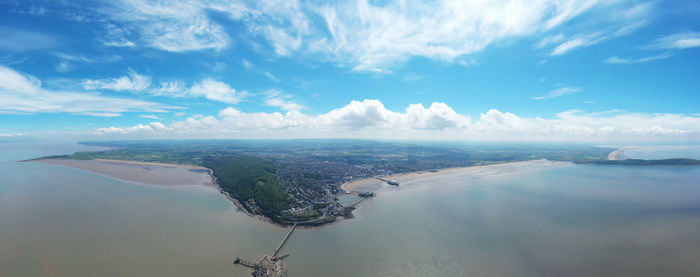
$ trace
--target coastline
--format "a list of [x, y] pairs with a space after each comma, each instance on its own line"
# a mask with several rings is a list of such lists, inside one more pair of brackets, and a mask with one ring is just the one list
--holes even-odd
[[[251, 213], [238, 201], [221, 188], [211, 169], [199, 166], [120, 160], [100, 159], [88, 160], [52, 159], [33, 160], [33, 162], [43, 163], [69, 167], [116, 179], [141, 185], [175, 188], [183, 186], [196, 186], [214, 190], [224, 196], [238, 210], [249, 216], [285, 229], [290, 226], [274, 222], [271, 218], [258, 214]], [[547, 161], [544, 159], [510, 162], [464, 167], [447, 168], [436, 170], [410, 172], [383, 176], [387, 179], [396, 180], [402, 183], [418, 179], [443, 176], [445, 175], [474, 173], [485, 170], [511, 166], [526, 165]], [[154, 180], [152, 175], [151, 178], [140, 179], [139, 176], [153, 172], [153, 168], [157, 169], [179, 169], [182, 173], [190, 175], [202, 175], [206, 171], [207, 185], [187, 183], [182, 182], [183, 178], [178, 178], [179, 184], [164, 184], [161, 179], [157, 183], [148, 182]], [[358, 193], [357, 187], [382, 185], [384, 182], [372, 177], [346, 182], [340, 186], [347, 193]], [[336, 218], [336, 220], [318, 225], [300, 225], [296, 227], [305, 229], [320, 228], [342, 221], [347, 218]], [[121, 167], [118, 171], [104, 172], [104, 164]], [[361, 198], [347, 207], [355, 209], [368, 198]], [[157, 177], [168, 177], [161, 174], [156, 174]], [[151, 168], [144, 171], [144, 167]]]
[[[395, 180], [401, 182], [409, 181], [418, 178], [430, 177], [453, 174], [460, 174], [467, 173], [472, 171], [481, 170], [492, 168], [497, 168], [507, 166], [522, 165], [545, 161], [547, 159], [540, 159], [536, 160], [533, 160], [510, 162], [497, 163], [485, 165], [479, 165], [464, 167], [456, 167], [427, 171], [421, 171], [402, 173], [384, 176], [378, 176], [386, 179]], [[346, 193], [360, 192], [354, 189], [362, 186], [383, 183], [375, 177], [371, 177], [344, 183], [341, 187]]]
[[629, 159], [629, 157], [625, 155], [625, 151], [631, 148], [627, 147], [621, 147], [609, 153], [607, 157], [608, 160], [622, 160]]

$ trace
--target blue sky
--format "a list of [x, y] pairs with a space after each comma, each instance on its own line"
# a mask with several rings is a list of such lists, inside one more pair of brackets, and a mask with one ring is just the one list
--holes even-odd
[[480, 140], [696, 140], [700, 138], [700, 19], [700, 4], [696, 1], [601, 1], [587, 0], [493, 1], [239, 1], [2, 1], [0, 12], [0, 137], [66, 135], [98, 139], [151, 138], [270, 138], [337, 137]]

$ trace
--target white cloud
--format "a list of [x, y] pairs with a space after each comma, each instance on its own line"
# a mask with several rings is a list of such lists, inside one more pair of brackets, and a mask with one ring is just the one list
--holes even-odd
[[166, 127], [163, 123], [158, 122], [152, 122], [146, 125], [139, 124], [135, 126], [126, 128], [118, 128], [112, 127], [96, 129], [96, 133], [99, 134], [111, 135], [120, 134], [126, 134], [138, 132], [163, 133], [162, 132], [172, 131], [174, 129]]
[[687, 32], [683, 33], [679, 33], [662, 37], [656, 40], [649, 48], [668, 49], [684, 49], [689, 48], [700, 47], [700, 32]]
[[266, 71], [258, 69], [255, 64], [254, 64], [246, 59], [243, 59], [241, 64], [246, 70], [258, 73], [263, 75], [269, 79], [276, 82], [280, 82], [280, 79], [272, 73], [270, 71]]
[[653, 61], [666, 59], [672, 56], [670, 52], [667, 52], [656, 55], [638, 58], [620, 58], [616, 56], [610, 57], [605, 59], [604, 62], [614, 64], [626, 64], [641, 63]]
[[188, 95], [197, 96], [202, 96], [210, 100], [218, 101], [230, 104], [235, 104], [241, 101], [241, 99], [247, 95], [247, 92], [243, 91], [239, 92], [234, 89], [227, 84], [222, 82], [217, 81], [208, 78], [194, 84], [188, 91]]
[[542, 39], [536, 44], [536, 48], [542, 48], [550, 45], [556, 43], [560, 42], [565, 39], [564, 35], [560, 34], [556, 34], [558, 35], [551, 35], [547, 36]]
[[131, 41], [127, 40], [123, 38], [120, 38], [116, 40], [106, 41], [103, 44], [103, 45], [111, 47], [129, 47], [129, 48], [137, 46]]
[[[652, 4], [640, 4], [632, 6], [624, 1], [608, 2], [593, 0], [537, 0], [474, 1], [442, 0], [428, 2], [414, 1], [376, 1], [362, 0], [331, 2], [288, 0], [242, 1], [205, 0], [175, 1], [123, 0], [115, 8], [106, 10], [110, 19], [122, 23], [122, 27], [109, 26], [111, 40], [131, 46], [135, 37], [151, 47], [174, 52], [203, 49], [221, 49], [231, 44], [224, 27], [209, 17], [212, 10], [228, 15], [230, 19], [242, 23], [252, 37], [245, 41], [258, 48], [259, 42], [254, 38], [264, 38], [277, 56], [304, 56], [333, 61], [356, 70], [385, 72], [414, 57], [424, 57], [435, 60], [458, 63], [470, 55], [500, 41], [532, 35], [550, 36], [540, 42], [541, 47], [564, 40], [566, 34], [551, 35], [558, 27], [595, 8], [605, 11], [603, 15], [616, 14], [601, 21], [598, 16], [593, 16], [600, 25], [623, 29], [627, 26], [625, 33], [642, 26]], [[569, 44], [562, 46], [559, 51], [578, 42], [578, 47], [585, 46], [574, 36]]]
[[229, 104], [237, 104], [249, 94], [245, 91], [238, 91], [226, 83], [214, 80], [210, 78], [206, 78], [194, 83], [189, 89], [183, 81], [174, 81], [162, 82], [160, 87], [155, 89], [149, 90], [148, 93], [155, 95], [173, 97], [202, 97], [213, 101], [217, 101]]
[[0, 66], [0, 93], [2, 97], [0, 104], [0, 114], [60, 113], [67, 113], [96, 116], [118, 116], [125, 112], [165, 112], [178, 108], [163, 105], [156, 103], [123, 98], [107, 97], [94, 93], [48, 90], [41, 87], [41, 81], [33, 76], [22, 74], [8, 67]]
[[112, 127], [96, 129], [95, 134], [108, 135], [120, 134], [126, 137], [256, 138], [268, 138], [272, 136], [282, 136], [286, 138], [368, 138], [474, 140], [496, 139], [501, 140], [567, 140], [571, 141], [614, 140], [700, 139], [700, 116], [677, 114], [644, 114], [613, 111], [590, 113], [574, 110], [562, 112], [550, 119], [521, 117], [515, 114], [492, 109], [480, 116], [477, 121], [472, 122], [469, 116], [457, 113], [445, 103], [432, 103], [428, 109], [420, 104], [409, 105], [403, 113], [389, 110], [378, 100], [354, 101], [343, 107], [315, 116], [303, 114], [297, 111], [265, 113], [247, 113], [231, 107], [221, 110], [217, 117], [199, 115], [165, 125], [159, 122], [129, 127]]
[[293, 96], [288, 94], [283, 94], [280, 90], [272, 89], [263, 93], [265, 97], [264, 101], [265, 105], [270, 106], [277, 107], [283, 110], [288, 111], [298, 111], [306, 108], [305, 107], [297, 103], [293, 100]]
[[586, 46], [590, 46], [601, 42], [608, 38], [601, 32], [594, 33], [581, 35], [573, 39], [568, 40], [562, 43], [557, 46], [551, 51], [550, 56], [557, 56], [562, 55], [574, 49]]
[[595, 1], [505, 1], [497, 3], [490, 1], [442, 1], [427, 3], [412, 3], [408, 6], [402, 1], [390, 2], [386, 4], [372, 4], [367, 1], [354, 1], [339, 7], [324, 6], [320, 10], [331, 36], [318, 41], [314, 46], [342, 63], [348, 64], [357, 70], [381, 71], [397, 63], [401, 63], [414, 56], [421, 56], [444, 61], [454, 61], [459, 57], [480, 51], [489, 45], [500, 40], [534, 34], [557, 26], [590, 8]]
[[130, 69], [128, 75], [116, 78], [97, 80], [84, 80], [83, 87], [88, 90], [105, 89], [119, 91], [130, 91], [147, 93], [158, 96], [179, 97], [202, 97], [213, 101], [217, 101], [229, 104], [236, 104], [249, 94], [245, 91], [238, 91], [226, 83], [214, 80], [210, 78], [206, 78], [194, 83], [189, 89], [184, 82], [179, 80], [162, 82], [159, 88], [148, 89], [151, 84], [151, 78], [148, 76], [141, 75]]
[[[558, 56], [566, 54], [572, 50], [597, 44], [607, 40], [627, 35], [647, 25], [652, 11], [653, 2], [639, 3], [631, 7], [624, 5], [620, 7], [616, 6], [599, 14], [598, 25], [584, 24], [586, 31], [576, 34], [567, 37], [561, 34], [548, 36], [541, 40], [536, 46], [539, 49], [554, 43], [560, 43], [550, 52], [550, 56]], [[594, 28], [598, 29], [594, 32], [589, 31]]]
[[151, 114], [147, 114], [149, 115], [139, 115], [139, 117], [144, 118], [157, 120], [161, 120], [160, 119], [158, 116]]
[[280, 79], [275, 76], [275, 75], [268, 71], [264, 71], [266, 72], [263, 72], [263, 75], [267, 77], [269, 79], [276, 82], [280, 82]]
[[111, 9], [105, 9], [105, 12], [110, 19], [120, 22], [126, 26], [122, 27], [109, 26], [111, 37], [104, 44], [108, 46], [133, 47], [134, 43], [128, 38], [132, 33], [138, 34], [144, 45], [158, 49], [173, 52], [181, 52], [194, 50], [211, 49], [220, 50], [229, 44], [230, 39], [221, 25], [215, 23], [206, 15], [206, 1], [168, 1], [122, 0]]
[[99, 80], [85, 80], [82, 84], [85, 89], [90, 90], [97, 90], [102, 89], [120, 91], [139, 91], [143, 90], [147, 88], [151, 85], [151, 78], [148, 76], [141, 75], [129, 68], [128, 72], [128, 76], [122, 76], [118, 78], [105, 79]]
[[581, 91], [582, 90], [578, 88], [566, 87], [562, 87], [551, 91], [545, 95], [541, 96], [533, 97], [530, 99], [537, 100], [544, 100], [559, 97], [565, 95], [577, 93]]
[[551, 55], [553, 56], [562, 55], [571, 50], [578, 47], [583, 46], [588, 44], [587, 40], [582, 38], [577, 38], [565, 42], [559, 45], [555, 48], [554, 48], [550, 54]]
[[161, 82], [160, 88], [154, 89], [149, 91], [151, 94], [158, 95], [174, 97], [182, 97], [186, 96], [187, 88], [184, 82], [180, 81], [169, 81], [167, 82]]

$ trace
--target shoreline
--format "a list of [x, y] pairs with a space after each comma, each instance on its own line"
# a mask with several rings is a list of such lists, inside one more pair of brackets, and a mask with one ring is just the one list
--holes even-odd
[[629, 149], [630, 148], [625, 147], [621, 147], [609, 153], [607, 157], [608, 160], [624, 160], [629, 158], [625, 155], [625, 151]]
[[[249, 212], [239, 201], [223, 190], [214, 174], [212, 169], [199, 166], [123, 160], [100, 159], [88, 160], [53, 159], [31, 160], [34, 162], [64, 166], [123, 181], [148, 186], [172, 188], [185, 187], [200, 187], [216, 191], [224, 197], [239, 211], [252, 218], [283, 228], [288, 228], [289, 225], [278, 223], [271, 218], [262, 215]], [[191, 184], [170, 185], [166, 184], [155, 184], [147, 182], [130, 180], [128, 176], [132, 178], [139, 175], [135, 170], [145, 166], [164, 168], [181, 168], [194, 169], [206, 172], [209, 185]], [[452, 174], [462, 174], [485, 169], [529, 164], [546, 161], [545, 159], [497, 163], [464, 167], [458, 167], [402, 173], [385, 176], [379, 176], [389, 179], [395, 179], [401, 182], [411, 181], [418, 178], [433, 177]], [[359, 186], [384, 183], [375, 177], [365, 178], [344, 183], [340, 186], [346, 194], [357, 193], [355, 189]], [[105, 163], [123, 167], [119, 174], [106, 174], [96, 169], [101, 163]], [[350, 218], [340, 217], [333, 221], [318, 225], [298, 225], [297, 228], [308, 229], [322, 228]], [[349, 207], [355, 209], [368, 198], [362, 198], [349, 205]], [[186, 174], [201, 174], [204, 172], [187, 171]], [[95, 169], [88, 166], [75, 166], [80, 164], [95, 165]]]
[[498, 163], [483, 165], [478, 165], [463, 167], [455, 167], [433, 170], [428, 170], [395, 174], [391, 175], [370, 177], [344, 183], [341, 187], [346, 193], [361, 192], [354, 190], [359, 186], [381, 183], [384, 182], [375, 178], [379, 177], [400, 181], [409, 181], [421, 177], [429, 177], [450, 174], [459, 174], [479, 170], [524, 164], [529, 164], [535, 162], [539, 162], [546, 161], [546, 159], [538, 159], [536, 160], [532, 160]]

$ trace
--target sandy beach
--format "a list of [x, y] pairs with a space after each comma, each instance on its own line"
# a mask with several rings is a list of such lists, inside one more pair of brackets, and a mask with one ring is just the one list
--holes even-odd
[[65, 166], [87, 171], [109, 177], [134, 183], [148, 185], [176, 187], [183, 186], [199, 186], [214, 189], [217, 187], [214, 183], [209, 169], [202, 167], [195, 166], [133, 161], [113, 160], [104, 159], [86, 160], [56, 159], [45, 159], [41, 160], [33, 160], [35, 162]]
[[[397, 174], [386, 176], [379, 176], [385, 179], [398, 181], [400, 183], [411, 181], [415, 181], [419, 179], [429, 179], [437, 177], [452, 175], [467, 174], [478, 173], [495, 169], [518, 168], [526, 166], [539, 166], [545, 163], [552, 163], [544, 159], [536, 160], [492, 164], [479, 166], [461, 167], [449, 168], [432, 171], [423, 171]], [[366, 178], [345, 183], [341, 186], [346, 192], [373, 191], [376, 187], [384, 185], [384, 182], [374, 178]]]
[[629, 148], [618, 148], [618, 149], [608, 154], [607, 158], [609, 159], [607, 160], [622, 160], [627, 159], [629, 158], [625, 155], [625, 151]]

